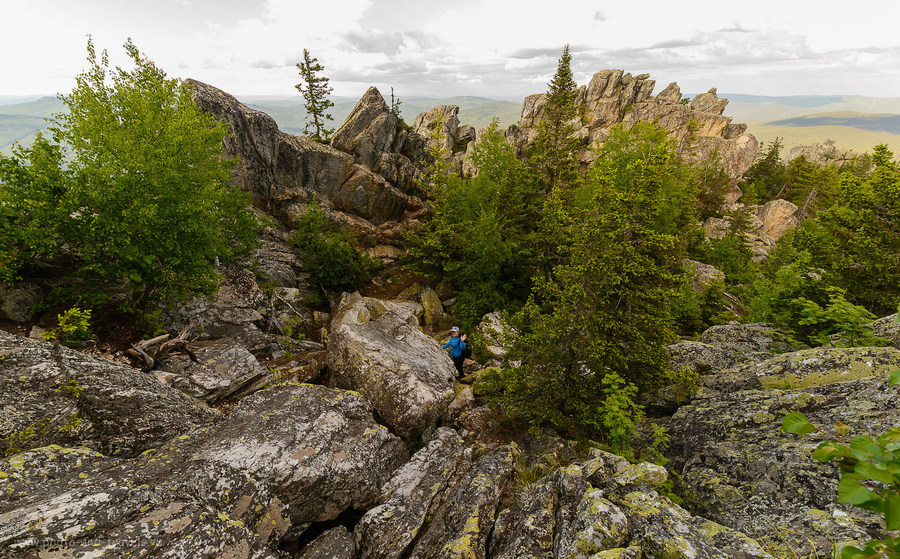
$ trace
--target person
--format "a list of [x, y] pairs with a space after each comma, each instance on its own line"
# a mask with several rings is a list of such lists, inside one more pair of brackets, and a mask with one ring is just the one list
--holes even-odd
[[460, 378], [464, 377], [463, 366], [464, 359], [463, 352], [466, 348], [465, 341], [468, 335], [464, 334], [460, 335], [460, 328], [454, 325], [451, 329], [451, 337], [446, 344], [442, 345], [442, 349], [450, 348], [450, 354], [458, 373], [456, 378]]

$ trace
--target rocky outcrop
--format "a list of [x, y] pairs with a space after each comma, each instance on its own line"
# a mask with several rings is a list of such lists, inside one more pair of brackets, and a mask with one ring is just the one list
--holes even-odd
[[780, 428], [783, 417], [791, 411], [801, 411], [814, 423], [828, 427], [840, 421], [852, 427], [851, 435], [877, 435], [898, 424], [898, 387], [889, 385], [885, 373], [846, 382], [839, 382], [803, 389], [779, 390], [723, 390], [712, 398], [695, 400], [689, 405], [681, 407], [670, 420], [662, 422], [670, 434], [669, 467], [682, 475], [688, 493], [694, 496], [689, 503], [693, 512], [742, 532], [755, 535], [768, 544], [789, 549], [801, 557], [813, 551], [828, 553], [836, 543], [867, 538], [880, 530], [871, 513], [844, 505], [835, 505], [838, 475], [836, 465], [818, 463], [809, 456], [818, 442], [830, 436], [825, 431], [802, 438], [783, 433]]
[[796, 227], [799, 223], [797, 217], [798, 207], [792, 203], [785, 200], [777, 199], [769, 202], [759, 208], [757, 215], [761, 224], [757, 229], [757, 234], [762, 235], [774, 242], [778, 240], [788, 231]]
[[134, 455], [153, 447], [178, 434], [213, 423], [220, 415], [173, 388], [162, 385], [153, 377], [121, 364], [73, 350], [57, 344], [24, 338], [0, 331], [0, 430], [0, 452], [31, 449], [51, 444], [66, 446], [81, 446], [110, 455]]
[[894, 347], [900, 348], [900, 322], [896, 313], [879, 319], [871, 324], [873, 335], [887, 339], [890, 344]]
[[744, 362], [734, 367], [703, 378], [703, 382], [708, 388], [724, 392], [731, 392], [737, 390], [807, 388], [877, 376], [888, 376], [890, 372], [900, 367], [900, 350], [893, 348], [867, 347], [849, 348], [817, 348], [781, 354], [759, 362]]
[[[330, 146], [281, 132], [272, 118], [265, 114], [248, 108], [229, 95], [209, 85], [193, 80], [187, 80], [192, 88], [192, 98], [199, 107], [227, 125], [231, 133], [225, 142], [226, 155], [240, 157], [233, 173], [233, 184], [253, 194], [255, 204], [289, 226], [293, 225], [311, 199], [317, 198], [330, 208], [354, 216], [357, 225], [373, 237], [379, 236], [382, 228], [392, 229], [391, 222], [402, 221], [407, 214], [422, 211], [421, 200], [405, 193], [368, 167], [357, 162], [354, 157]], [[382, 125], [364, 124], [364, 115], [359, 114], [341, 135], [341, 141], [368, 161], [375, 156], [384, 136], [363, 139], [352, 135], [354, 131], [364, 135], [383, 130], [384, 119], [378, 120]]]
[[820, 166], [833, 165], [839, 166], [852, 161], [859, 157], [861, 154], [849, 150], [845, 150], [838, 148], [833, 140], [827, 140], [821, 144], [801, 145], [791, 147], [785, 158], [785, 162], [789, 162], [800, 157], [804, 157], [807, 160]]
[[[787, 200], [777, 199], [760, 206], [744, 206], [740, 204], [731, 204], [731, 208], [744, 214], [748, 221], [748, 229], [744, 233], [744, 238], [749, 244], [754, 255], [753, 259], [758, 262], [765, 259], [774, 248], [778, 240], [787, 232], [797, 227], [800, 222], [800, 212], [797, 206]], [[722, 218], [710, 217], [703, 224], [703, 229], [707, 237], [711, 239], [722, 239], [732, 227], [732, 219], [728, 217]]]
[[[613, 125], [621, 123], [630, 128], [639, 122], [654, 122], [668, 131], [679, 143], [679, 153], [688, 160], [701, 161], [716, 155], [722, 168], [732, 180], [732, 189], [726, 196], [726, 202], [734, 202], [740, 197], [740, 190], [735, 186], [745, 172], [753, 163], [759, 144], [753, 136], [745, 133], [745, 127], [731, 124], [731, 118], [722, 115], [728, 100], [717, 98], [715, 89], [697, 96], [688, 105], [680, 104], [681, 93], [676, 83], [670, 84], [655, 98], [651, 96], [656, 83], [646, 74], [633, 76], [620, 70], [603, 70], [595, 74], [588, 85], [579, 90], [576, 105], [584, 118], [573, 122], [577, 127], [576, 136], [584, 141], [580, 160], [587, 165], [596, 156], [589, 148], [598, 142], [603, 143]], [[528, 96], [523, 104], [520, 126], [511, 127], [507, 132], [522, 152], [534, 141], [540, 121], [544, 118], [545, 94]]]
[[708, 375], [722, 371], [741, 363], [758, 363], [773, 357], [773, 352], [791, 350], [791, 346], [782, 340], [783, 336], [774, 326], [764, 323], [753, 323], [749, 324], [734, 324], [713, 326], [706, 330], [697, 341], [683, 341], [667, 346], [672, 361], [671, 366], [676, 369], [686, 367], [702, 375]]
[[38, 285], [30, 283], [20, 283], [9, 286], [0, 284], [0, 319], [8, 320], [22, 323], [30, 321], [34, 315], [34, 308], [43, 298], [43, 291]]
[[194, 456], [246, 472], [271, 489], [286, 505], [292, 524], [302, 530], [311, 523], [333, 519], [348, 508], [364, 510], [375, 504], [380, 487], [408, 457], [401, 441], [373, 419], [371, 404], [359, 394], [320, 386], [286, 383], [254, 394], [242, 400], [229, 417], [206, 440]]
[[380, 505], [369, 510], [360, 521], [354, 532], [359, 559], [398, 559], [406, 554], [429, 517], [433, 517], [451, 480], [461, 475], [463, 471], [471, 466], [471, 451], [465, 449], [462, 439], [452, 430], [445, 428], [437, 429], [428, 444], [414, 455], [410, 461], [396, 471], [391, 479], [381, 489]]
[[162, 384], [167, 384], [208, 403], [216, 403], [228, 398], [239, 398], [259, 388], [271, 380], [271, 375], [246, 348], [234, 344], [227, 339], [221, 339], [214, 342], [195, 344], [193, 351], [199, 362], [194, 362], [188, 355], [176, 355], [168, 357], [159, 363], [154, 375]]
[[373, 316], [366, 300], [355, 294], [345, 294], [333, 320], [328, 346], [328, 365], [335, 383], [339, 386], [358, 391], [371, 401], [382, 420], [405, 439], [415, 438], [438, 421], [453, 398], [455, 370], [450, 359], [437, 342], [420, 331], [415, 316], [397, 304], [382, 315]]
[[689, 280], [692, 289], [698, 293], [702, 293], [711, 286], [720, 286], [724, 288], [725, 282], [725, 274], [714, 266], [690, 259], [684, 259], [683, 264]]

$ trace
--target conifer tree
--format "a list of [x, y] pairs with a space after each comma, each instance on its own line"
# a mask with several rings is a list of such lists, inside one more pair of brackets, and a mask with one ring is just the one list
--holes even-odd
[[295, 86], [305, 98], [305, 107], [309, 121], [305, 128], [306, 134], [316, 141], [327, 142], [334, 130], [333, 128], [326, 128], [326, 121], [332, 121], [332, 115], [326, 112], [334, 104], [328, 97], [334, 89], [328, 85], [329, 79], [318, 74], [324, 71], [324, 67], [319, 63], [316, 58], [311, 56], [308, 50], [303, 49], [303, 61], [296, 65], [303, 80]]
[[577, 85], [573, 77], [569, 48], [566, 44], [559, 60], [556, 72], [548, 86], [544, 108], [544, 117], [538, 126], [538, 133], [528, 158], [534, 171], [545, 181], [544, 190], [548, 191], [561, 186], [574, 187], [578, 179], [576, 155], [579, 141], [574, 136], [575, 128], [572, 121], [579, 115], [576, 105], [577, 93]]

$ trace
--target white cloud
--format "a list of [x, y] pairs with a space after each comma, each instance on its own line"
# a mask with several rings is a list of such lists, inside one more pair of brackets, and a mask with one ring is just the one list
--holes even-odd
[[761, 94], [842, 93], [900, 96], [900, 42], [884, 1], [858, 0], [849, 8], [845, 1], [789, 2], [762, 0], [751, 3], [723, 3], [719, 0], [694, 0], [690, 4], [666, 2], [598, 3], [592, 0], [523, 0], [513, 3], [503, 0], [334, 0], [327, 2], [307, 0], [79, 0], [1, 0], [0, 47], [5, 54], [0, 60], [0, 95], [66, 91], [85, 64], [85, 36], [91, 33], [98, 47], [109, 49], [113, 62], [122, 61], [121, 43], [128, 37], [169, 73], [203, 80], [236, 94], [292, 95], [296, 76], [294, 65], [305, 47], [324, 65], [337, 95], [360, 95], [370, 83], [383, 88], [399, 84], [405, 96], [469, 94], [512, 98], [543, 89], [564, 44], [572, 45], [576, 78], [583, 83], [596, 71], [613, 66], [634, 73], [650, 72], [659, 83], [678, 81], [686, 91], [718, 90]]

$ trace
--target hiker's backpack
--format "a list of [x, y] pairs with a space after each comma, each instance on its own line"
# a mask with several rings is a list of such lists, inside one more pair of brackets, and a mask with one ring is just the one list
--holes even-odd
[[464, 342], [466, 346], [462, 351], [462, 357], [465, 359], [470, 359], [472, 355], [472, 351], [470, 343], [468, 339]]

